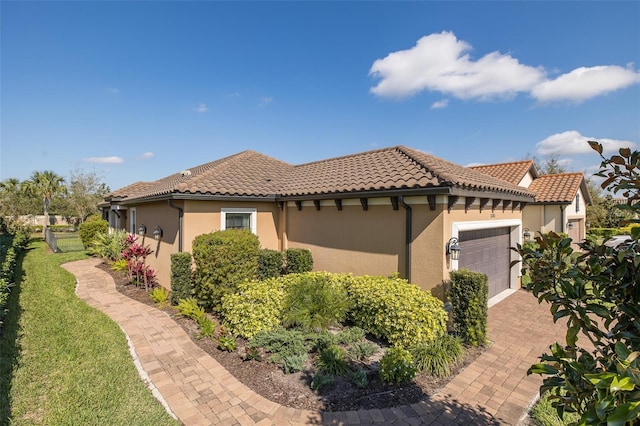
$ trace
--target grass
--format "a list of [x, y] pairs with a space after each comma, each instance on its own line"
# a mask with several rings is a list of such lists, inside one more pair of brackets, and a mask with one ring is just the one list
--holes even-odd
[[33, 241], [21, 264], [22, 273], [18, 274], [9, 303], [9, 311], [0, 342], [0, 425], [103, 425], [174, 425], [179, 423], [170, 417], [141, 380], [132, 362], [125, 337], [118, 325], [105, 315], [81, 301], [74, 293], [75, 281], [73, 275], [62, 269], [60, 264], [87, 257], [84, 253], [70, 253], [54, 254], [48, 251], [43, 241]]
[[545, 394], [531, 409], [531, 416], [537, 426], [559, 426], [568, 425], [578, 421], [580, 417], [574, 413], [565, 413], [562, 419], [558, 416], [556, 409], [551, 405], [551, 401], [549, 398], [549, 394]]

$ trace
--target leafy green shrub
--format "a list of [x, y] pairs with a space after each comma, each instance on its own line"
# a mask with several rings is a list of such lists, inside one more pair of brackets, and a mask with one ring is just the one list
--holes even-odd
[[284, 261], [285, 265], [284, 270], [284, 274], [300, 273], [311, 272], [313, 269], [313, 260], [311, 252], [307, 249], [295, 248], [290, 248], [285, 250], [284, 255]]
[[237, 340], [232, 336], [220, 336], [218, 339], [218, 347], [222, 350], [226, 351], [231, 352], [235, 351], [237, 347]]
[[201, 235], [195, 238], [193, 242], [193, 256], [195, 264], [194, 283], [194, 295], [203, 306], [212, 308], [216, 311], [220, 310], [221, 301], [224, 295], [235, 293], [239, 284], [245, 281], [255, 279], [257, 275], [259, 244], [258, 237], [249, 231], [232, 229]]
[[349, 305], [348, 295], [344, 284], [335, 279], [335, 275], [324, 272], [309, 272], [296, 275], [294, 280], [287, 288], [283, 310], [283, 325], [288, 326], [299, 325], [304, 331], [318, 331], [326, 329], [329, 325], [336, 325], [346, 317]]
[[172, 294], [171, 301], [173, 305], [176, 305], [180, 299], [187, 298], [192, 296], [191, 278], [192, 274], [191, 263], [192, 260], [190, 252], [181, 252], [171, 254], [171, 290]]
[[197, 321], [205, 315], [204, 308], [198, 305], [198, 300], [192, 297], [185, 299], [180, 299], [178, 304], [176, 308], [180, 314], [186, 317], [193, 319]]
[[209, 338], [213, 337], [216, 328], [216, 324], [210, 317], [205, 314], [201, 315], [203, 316], [199, 316], [197, 320], [200, 331], [200, 335], [203, 337], [209, 337]]
[[462, 343], [460, 339], [454, 336], [448, 334], [444, 334], [431, 342], [418, 345], [410, 349], [415, 367], [419, 372], [423, 372], [436, 377], [445, 377], [451, 374], [451, 369], [457, 365], [462, 361], [464, 354]]
[[449, 298], [452, 304], [453, 322], [455, 331], [461, 338], [464, 343], [473, 346], [484, 345], [486, 342], [488, 306], [488, 280], [485, 274], [462, 269], [457, 271], [451, 271], [450, 275], [451, 279], [451, 288], [449, 294]]
[[350, 375], [350, 378], [353, 384], [357, 387], [362, 389], [367, 387], [369, 383], [367, 374], [365, 370], [361, 369], [357, 369], [353, 371], [352, 371]]
[[354, 343], [348, 347], [347, 352], [349, 356], [352, 360], [361, 361], [365, 360], [371, 356], [376, 353], [377, 349], [374, 345], [368, 342], [364, 341]]
[[124, 230], [115, 230], [110, 233], [108, 232], [98, 232], [90, 243], [87, 249], [89, 253], [111, 261], [116, 261], [122, 258], [122, 252], [127, 248], [127, 240], [129, 236], [128, 232]]
[[162, 305], [166, 304], [169, 298], [169, 291], [164, 288], [164, 287], [159, 286], [152, 289], [149, 294], [152, 300], [157, 304]]
[[6, 231], [15, 233], [0, 234], [0, 334], [1, 336], [2, 325], [6, 312], [6, 307], [13, 283], [14, 283], [18, 259], [21, 254], [27, 247], [29, 239], [28, 228], [20, 227], [13, 227]]
[[262, 331], [272, 330], [279, 325], [285, 294], [283, 281], [274, 278], [263, 281], [255, 281], [238, 284], [237, 292], [223, 296], [220, 311], [225, 325], [231, 329], [235, 335], [245, 338], [250, 338]]
[[320, 373], [316, 373], [313, 377], [310, 384], [310, 388], [315, 391], [319, 391], [322, 389], [332, 385], [334, 382], [334, 376]]
[[284, 258], [282, 252], [269, 249], [260, 249], [258, 257], [258, 268], [257, 272], [259, 280], [264, 280], [270, 278], [275, 278], [280, 276], [282, 272]]
[[127, 272], [128, 270], [128, 264], [127, 260], [123, 259], [119, 259], [117, 260], [112, 262], [110, 269], [117, 272]]
[[337, 341], [343, 344], [348, 345], [358, 342], [364, 339], [366, 334], [364, 330], [358, 327], [349, 327], [342, 330], [337, 334]]
[[102, 219], [97, 215], [88, 217], [86, 221], [79, 225], [78, 229], [80, 238], [86, 250], [91, 246], [90, 245], [95, 238], [99, 234], [108, 234], [109, 225], [107, 221]]
[[305, 337], [309, 342], [311, 346], [311, 350], [315, 352], [320, 352], [330, 346], [334, 345], [338, 343], [336, 336], [332, 333], [326, 330], [322, 330], [321, 332], [315, 333], [317, 332], [310, 333]]
[[348, 359], [346, 351], [339, 346], [333, 345], [323, 350], [319, 353], [315, 363], [316, 367], [321, 373], [339, 376], [346, 376], [351, 372], [351, 368]]
[[404, 347], [410, 347], [423, 342], [428, 342], [445, 333], [446, 329], [447, 314], [443, 307], [443, 303], [428, 292], [402, 279], [370, 276], [358, 277], [342, 276], [347, 285], [351, 308], [349, 316], [354, 324], [377, 337], [383, 338], [393, 345]]
[[281, 366], [285, 372], [301, 371], [294, 369], [298, 366], [303, 367], [307, 357], [308, 348], [305, 344], [305, 336], [300, 330], [286, 330], [281, 328], [273, 331], [264, 331], [257, 334], [249, 340], [248, 346], [252, 348], [262, 347], [271, 354], [268, 360]]
[[386, 350], [380, 361], [380, 365], [379, 374], [382, 381], [396, 384], [407, 383], [412, 381], [416, 374], [416, 367], [413, 365], [411, 353], [407, 350], [400, 347], [391, 347]]

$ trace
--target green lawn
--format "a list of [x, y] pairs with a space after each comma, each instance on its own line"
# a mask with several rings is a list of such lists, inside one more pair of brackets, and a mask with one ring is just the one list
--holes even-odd
[[10, 311], [6, 319], [0, 342], [0, 425], [174, 425], [179, 424], [168, 415], [139, 377], [131, 359], [124, 334], [115, 322], [77, 298], [74, 292], [75, 277], [60, 267], [61, 263], [86, 258], [85, 253], [70, 253], [54, 254], [48, 251], [43, 241], [32, 242], [22, 262], [22, 273], [18, 274], [8, 307]]

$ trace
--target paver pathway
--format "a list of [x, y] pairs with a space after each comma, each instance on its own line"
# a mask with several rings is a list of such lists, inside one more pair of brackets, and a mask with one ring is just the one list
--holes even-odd
[[214, 359], [192, 342], [188, 335], [164, 312], [126, 297], [116, 290], [114, 281], [109, 274], [95, 267], [101, 260], [87, 259], [62, 265], [77, 278], [77, 295], [91, 305], [104, 312], [119, 324], [128, 336], [143, 376], [162, 403], [185, 425], [236, 425], [363, 424], [486, 425], [490, 424], [517, 425], [537, 392], [541, 379], [537, 376], [526, 376], [526, 370], [553, 341], [563, 339], [562, 325], [553, 325], [546, 305], [539, 306], [534, 297], [520, 290], [489, 309], [489, 335], [492, 345], [434, 396], [427, 400], [413, 404], [394, 408], [337, 412], [315, 412], [284, 407], [255, 393], [237, 380]]

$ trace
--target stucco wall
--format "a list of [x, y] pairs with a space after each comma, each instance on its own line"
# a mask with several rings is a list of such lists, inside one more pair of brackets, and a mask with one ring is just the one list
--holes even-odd
[[312, 202], [304, 202], [302, 210], [298, 211], [294, 203], [287, 203], [286, 222], [288, 248], [306, 248], [312, 251], [315, 270], [324, 270], [332, 272], [351, 272], [355, 274], [388, 275], [394, 272], [404, 273], [404, 208], [394, 211], [389, 201], [385, 200], [370, 199], [368, 210], [364, 212], [358, 200], [343, 200], [343, 210], [339, 211], [332, 200], [321, 203], [321, 208], [318, 212]]

